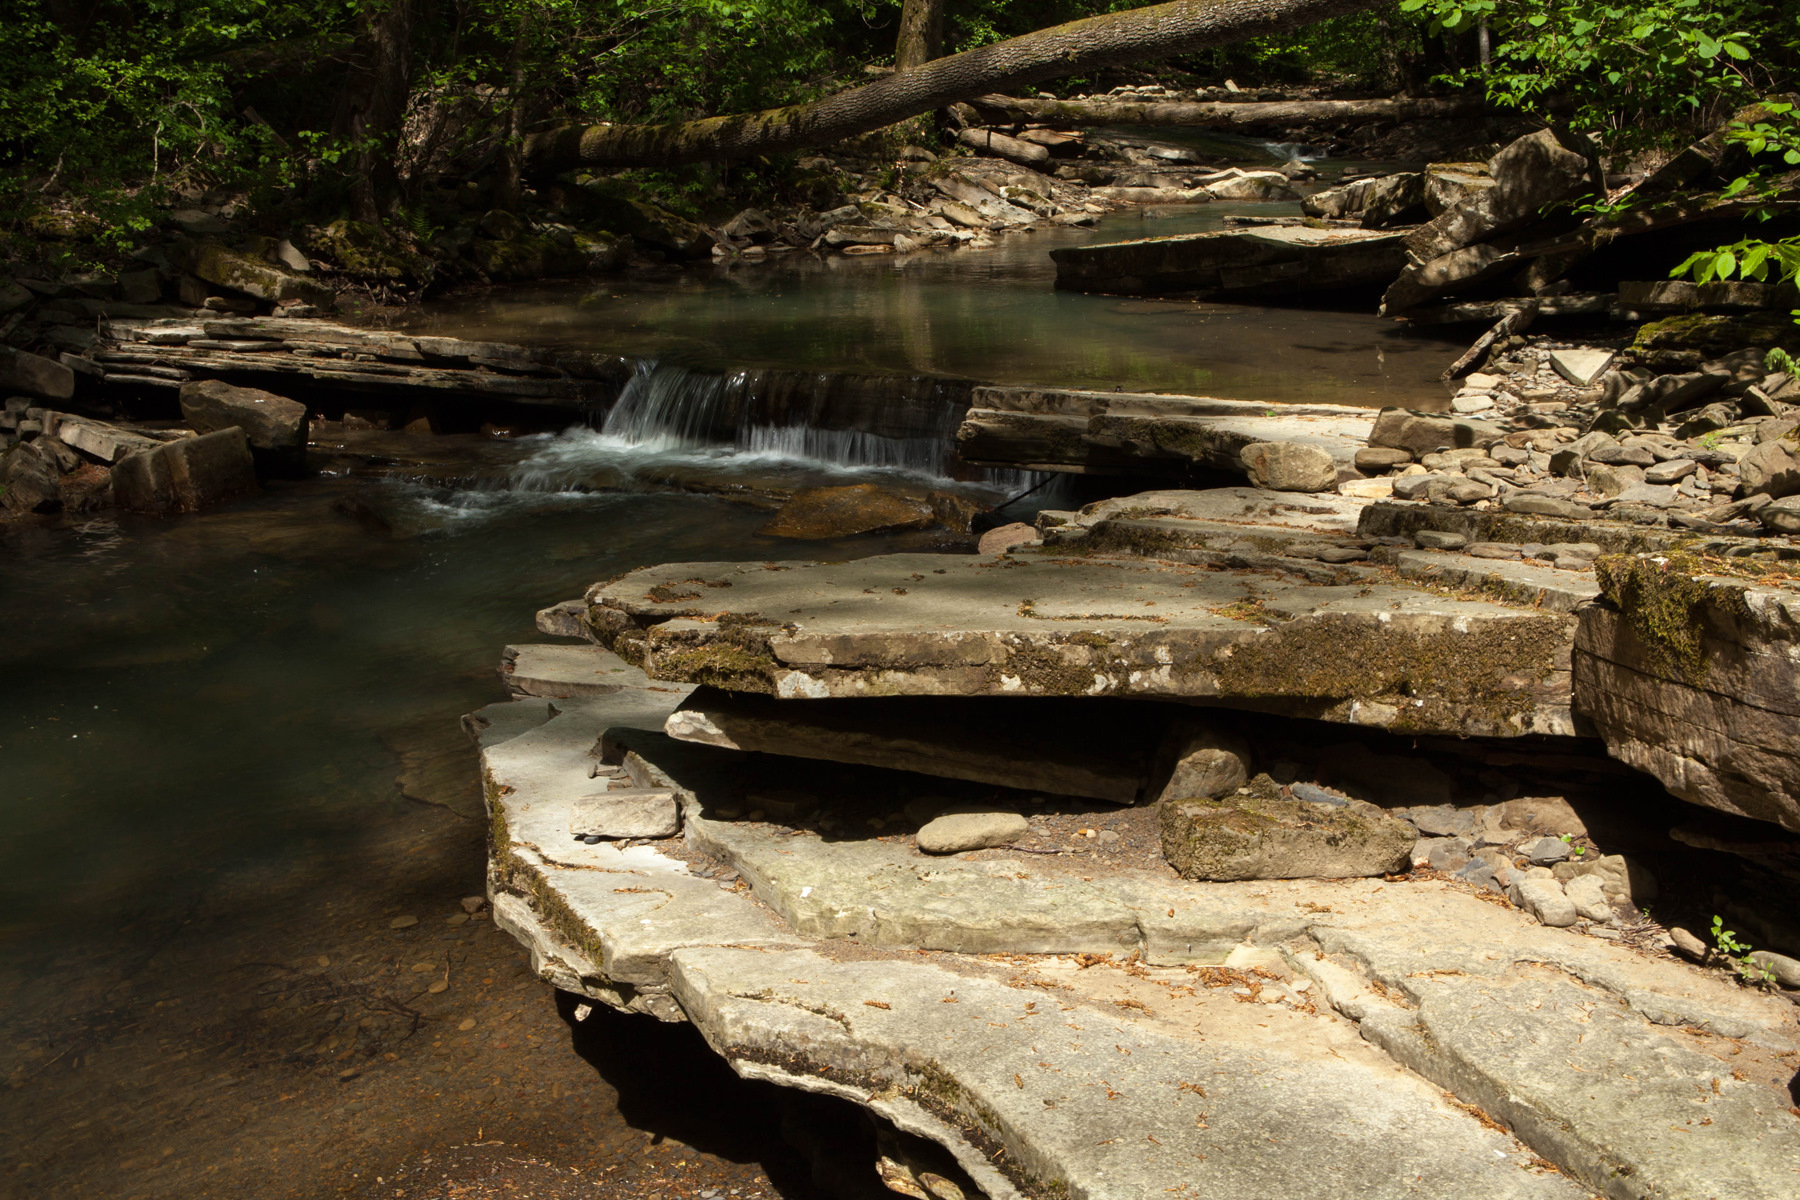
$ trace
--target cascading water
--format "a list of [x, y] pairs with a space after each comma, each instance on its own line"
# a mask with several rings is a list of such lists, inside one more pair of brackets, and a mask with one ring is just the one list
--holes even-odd
[[606, 418], [600, 433], [648, 450], [728, 448], [742, 453], [790, 458], [841, 467], [891, 468], [933, 475], [948, 475], [954, 467], [953, 433], [967, 407], [970, 384], [952, 380], [755, 369], [716, 374], [642, 362]]

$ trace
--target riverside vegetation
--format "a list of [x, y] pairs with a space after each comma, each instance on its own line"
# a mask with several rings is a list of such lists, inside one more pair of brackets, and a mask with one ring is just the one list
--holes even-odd
[[[0, 438], [7, 542], [219, 529], [279, 558], [280, 521], [303, 511], [389, 550], [447, 546], [495, 498], [539, 497], [522, 521], [560, 531], [517, 586], [568, 591], [480, 596], [500, 660], [488, 702], [460, 717], [409, 708], [397, 787], [485, 840], [430, 838], [460, 890], [417, 994], [376, 944], [415, 933], [410, 911], [332, 955], [276, 966], [284, 990], [327, 989], [333, 1032], [296, 1055], [309, 1104], [437, 1101], [437, 1066], [413, 1072], [409, 1038], [472, 1033], [491, 1017], [450, 975], [510, 935], [530, 970], [508, 1003], [554, 1007], [583, 1056], [658, 1023], [695, 1072], [762, 1111], [685, 1123], [695, 1162], [643, 1159], [624, 1175], [666, 1195], [1133, 1197], [1176, 1190], [1309, 1196], [1787, 1197], [1800, 1177], [1800, 672], [1800, 375], [1796, 375], [1794, 12], [1745, 0], [1683, 0], [1602, 10], [1551, 0], [1224, 0], [1136, 7], [1069, 4], [436, 5], [43, 11], [5, 30], [6, 280], [0, 283]], [[1083, 313], [1283, 313], [1297, 333], [1349, 312], [1443, 351], [1437, 394], [1363, 406], [958, 377], [783, 369], [781, 352], [704, 382], [566, 337], [528, 345], [440, 327], [440, 303], [565, 277], [591, 306], [704, 277], [738, 286], [803, 261], [836, 272], [997, 255], [1055, 234], [1043, 289]], [[352, 1156], [384, 1186], [608, 1188], [555, 1139], [633, 1120], [555, 1109], [574, 1077], [535, 1033], [525, 1056], [454, 1044], [529, 1104], [508, 1115], [484, 1086], [466, 1146], [411, 1134]], [[420, 641], [457, 646], [456, 710], [471, 707], [469, 631], [430, 590], [405, 598]], [[25, 1182], [92, 1193], [98, 1169], [45, 1152], [7, 1166]], [[142, 1195], [189, 1194], [225, 1162], [189, 1148]], [[74, 1096], [37, 1040], [11, 1094]], [[1123, 221], [1218, 213], [1200, 232], [1112, 238]], [[522, 1139], [510, 1166], [478, 1154], [491, 1121]], [[546, 640], [508, 644], [500, 606], [518, 606]], [[707, 1155], [751, 1140], [768, 1177]], [[409, 857], [391, 830], [346, 861]], [[666, 506], [709, 496], [712, 531]], [[352, 1029], [352, 993], [379, 1007]]]

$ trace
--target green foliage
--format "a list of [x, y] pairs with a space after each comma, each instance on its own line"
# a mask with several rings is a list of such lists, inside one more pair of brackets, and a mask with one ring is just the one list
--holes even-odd
[[1456, 82], [1484, 85], [1494, 102], [1543, 114], [1558, 100], [1572, 101], [1576, 126], [1605, 132], [1615, 148], [1630, 149], [1684, 136], [1697, 120], [1720, 114], [1769, 82], [1766, 54], [1783, 53], [1794, 35], [1793, 22], [1779, 6], [1759, 0], [1631, 0], [1627, 3], [1595, 4], [1585, 0], [1401, 0], [1400, 9], [1426, 23], [1427, 33], [1462, 37], [1487, 26], [1493, 43], [1489, 63], [1468, 65], [1453, 75]]
[[1712, 921], [1711, 931], [1715, 947], [1720, 955], [1730, 962], [1743, 983], [1758, 986], [1770, 986], [1776, 982], [1773, 974], [1750, 959], [1749, 955], [1753, 948], [1750, 944], [1740, 941], [1734, 931], [1724, 929], [1721, 916], [1715, 915]]

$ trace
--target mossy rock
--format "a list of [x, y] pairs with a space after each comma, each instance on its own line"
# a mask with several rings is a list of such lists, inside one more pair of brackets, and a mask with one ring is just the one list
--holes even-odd
[[403, 246], [376, 225], [342, 218], [321, 229], [309, 229], [304, 236], [306, 247], [314, 256], [333, 262], [346, 276], [366, 282], [400, 286], [429, 284], [437, 265], [424, 255]]
[[1715, 358], [1746, 347], [1767, 348], [1800, 341], [1792, 318], [1774, 313], [1754, 313], [1746, 315], [1718, 315], [1690, 313], [1672, 316], [1641, 325], [1631, 348], [1634, 353], [1643, 356], [1671, 352], [1696, 352], [1704, 358]]
[[1711, 583], [1702, 577], [1708, 572], [1702, 561], [1688, 555], [1675, 554], [1666, 556], [1634, 555], [1607, 556], [1596, 560], [1596, 576], [1603, 596], [1617, 608], [1644, 647], [1652, 667], [1665, 676], [1697, 687], [1705, 681], [1711, 660], [1708, 620], [1714, 610], [1728, 617], [1744, 617], [1743, 586]]
[[467, 254], [490, 279], [501, 281], [527, 281], [567, 272], [568, 259], [554, 242], [544, 237], [531, 235], [505, 240], [475, 238], [467, 248]]
[[1417, 835], [1412, 826], [1370, 804], [1353, 801], [1341, 807], [1285, 798], [1267, 775], [1259, 775], [1245, 790], [1220, 799], [1170, 797], [1160, 802], [1158, 812], [1163, 854], [1171, 866], [1186, 879], [1216, 881], [1267, 879], [1364, 877], [1406, 871]]
[[618, 194], [603, 181], [582, 185], [562, 185], [555, 189], [552, 205], [587, 231], [631, 238], [648, 247], [690, 259], [710, 254], [714, 242], [710, 233], [700, 225], [648, 202]]

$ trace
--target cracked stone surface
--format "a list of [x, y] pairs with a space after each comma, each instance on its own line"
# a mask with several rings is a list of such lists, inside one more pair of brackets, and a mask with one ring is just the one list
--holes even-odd
[[837, 563], [684, 563], [641, 569], [590, 590], [586, 621], [598, 641], [660, 680], [707, 684], [795, 699], [904, 695], [1006, 695], [1131, 696], [1244, 702], [1303, 716], [1412, 731], [1490, 735], [1569, 734], [1568, 646], [1574, 629], [1570, 617], [1377, 581], [1328, 585], [1280, 570], [1220, 570], [1126, 557], [1077, 557], [1035, 552], [999, 558], [901, 554]]
[[[1272, 1196], [1724, 1197], [1777, 1200], [1800, 1182], [1800, 1126], [1786, 1089], [1800, 1062], [1792, 1005], [1675, 961], [1651, 959], [1578, 931], [1541, 928], [1513, 909], [1442, 882], [1366, 880], [1191, 884], [1162, 873], [997, 850], [927, 859], [903, 838], [820, 838], [777, 826], [719, 819], [712, 794], [739, 770], [735, 752], [679, 743], [656, 732], [672, 701], [621, 693], [589, 700], [484, 751], [495, 835], [491, 880], [496, 919], [524, 943], [543, 978], [611, 1005], [694, 1024], [739, 1073], [848, 1098], [947, 1147], [991, 1196], [1145, 1197], [1185, 1184], [1200, 1194]], [[685, 806], [684, 841], [586, 846], [567, 838], [569, 792], [584, 783], [602, 733], [639, 785], [672, 788]], [[497, 761], [519, 773], [528, 758], [540, 763], [534, 789], [494, 787]], [[722, 878], [701, 878], [686, 858], [724, 862]]]

